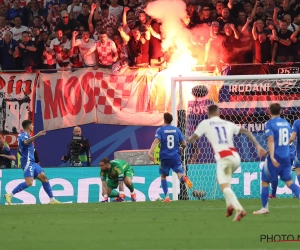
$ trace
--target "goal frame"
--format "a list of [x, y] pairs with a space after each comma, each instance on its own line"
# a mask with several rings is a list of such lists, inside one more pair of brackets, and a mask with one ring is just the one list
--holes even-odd
[[[207, 81], [228, 81], [251, 80], [272, 80], [295, 79], [300, 79], [300, 74], [267, 74], [265, 75], [234, 75], [212, 76], [177, 76], [171, 77], [171, 113], [173, 117], [172, 125], [177, 127], [177, 110], [176, 87], [178, 83], [180, 87], [183, 82], [194, 81], [200, 81], [198, 82]], [[178, 191], [179, 183], [176, 173], [172, 172], [172, 193], [174, 201], [178, 200], [179, 190]], [[183, 95], [180, 91], [178, 95]]]

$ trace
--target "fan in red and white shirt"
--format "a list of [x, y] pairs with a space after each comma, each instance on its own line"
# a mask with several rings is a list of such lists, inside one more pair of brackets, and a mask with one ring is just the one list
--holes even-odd
[[70, 40], [69, 40], [65, 37], [63, 37], [63, 33], [62, 30], [57, 30], [56, 33], [56, 38], [52, 40], [50, 44], [50, 49], [49, 51], [52, 55], [53, 51], [56, 53], [57, 68], [66, 67], [70, 67], [70, 63], [69, 52], [71, 47], [70, 44]]
[[49, 6], [49, 10], [47, 18], [47, 21], [50, 25], [50, 30], [54, 30], [57, 24], [61, 19], [61, 9], [59, 5], [60, 4], [55, 3], [52, 7], [51, 3]]
[[14, 19], [15, 27], [14, 27], [9, 31], [11, 31], [13, 35], [13, 39], [17, 41], [21, 40], [22, 36], [22, 32], [27, 31], [28, 31], [28, 27], [21, 25], [22, 22], [21, 17], [17, 16]]
[[112, 40], [108, 39], [107, 35], [105, 31], [101, 31], [100, 34], [100, 41], [96, 42], [96, 53], [98, 56], [98, 58], [99, 66], [103, 66], [105, 67], [110, 66], [118, 60], [118, 52], [115, 44]]
[[123, 6], [118, 5], [118, 0], [110, 0], [111, 4], [109, 7], [109, 14], [110, 14], [117, 18], [118, 22], [120, 23], [122, 19], [123, 7]]
[[72, 4], [68, 6], [67, 10], [70, 16], [71, 17], [73, 17], [76, 21], [76, 19], [78, 16], [82, 11], [82, 3], [80, 3], [80, 0], [73, 0], [73, 3]]
[[44, 24], [43, 26], [42, 21], [40, 17], [41, 16], [35, 16], [33, 20], [33, 22], [34, 26], [32, 27], [29, 28], [29, 32], [32, 36], [33, 30], [34, 27], [39, 27], [40, 31], [40, 32], [45, 31], [46, 31], [47, 33], [48, 29]]
[[6, 25], [6, 21], [5, 16], [0, 16], [0, 40], [4, 39], [3, 38], [3, 35], [5, 31], [9, 31], [11, 28], [10, 26]]
[[117, 19], [117, 18], [110, 14], [109, 13], [109, 6], [107, 5], [101, 5], [101, 15], [98, 14], [98, 10], [96, 7], [95, 14], [95, 20], [100, 20], [102, 24], [102, 29], [106, 29], [107, 27], [111, 26], [116, 29], [118, 27], [119, 23]]
[[41, 32], [41, 38], [44, 43], [43, 60], [43, 68], [46, 69], [55, 69], [56, 67], [56, 55], [54, 51], [55, 50], [50, 51], [50, 43], [49, 36], [47, 32]]
[[82, 39], [75, 39], [78, 34], [77, 30], [73, 32], [72, 39], [72, 48], [78, 45], [80, 53], [82, 59], [83, 59], [85, 66], [92, 67], [96, 65], [97, 64], [96, 57], [95, 53], [94, 52], [96, 49], [96, 45], [94, 40], [89, 38], [90, 34], [88, 30], [84, 30], [82, 34]]

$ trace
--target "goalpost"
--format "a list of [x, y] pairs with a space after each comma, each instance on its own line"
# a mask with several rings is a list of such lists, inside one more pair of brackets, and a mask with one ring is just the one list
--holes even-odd
[[[216, 104], [220, 107], [221, 118], [231, 121], [251, 131], [265, 149], [267, 145], [264, 135], [265, 122], [269, 120], [268, 106], [272, 103], [279, 102], [283, 110], [283, 117], [289, 121], [292, 125], [294, 121], [300, 117], [300, 74], [275, 74], [273, 75], [249, 75], [225, 76], [171, 77], [171, 108], [173, 119], [172, 125], [178, 126], [186, 137], [190, 136], [194, 131], [196, 127], [203, 119], [207, 119], [206, 109], [211, 104]], [[192, 200], [203, 199], [208, 199], [212, 200], [222, 198], [222, 194], [217, 184], [216, 179], [215, 163], [213, 151], [206, 138], [200, 138], [196, 143], [188, 144], [182, 156], [182, 162], [187, 174], [194, 184], [194, 187], [190, 190], [186, 190], [186, 186], [180, 186], [176, 174], [173, 173], [172, 178], [173, 200], [182, 199], [188, 199]], [[238, 150], [242, 160], [241, 166], [234, 174], [231, 182], [232, 188], [239, 198], [260, 198], [260, 174], [263, 164], [263, 160], [259, 158], [252, 143], [243, 135], [239, 135], [234, 138], [235, 146]], [[277, 192], [277, 197], [293, 197], [291, 192], [280, 179]], [[293, 173], [294, 181], [299, 184]], [[291, 148], [296, 147], [293, 144]]]

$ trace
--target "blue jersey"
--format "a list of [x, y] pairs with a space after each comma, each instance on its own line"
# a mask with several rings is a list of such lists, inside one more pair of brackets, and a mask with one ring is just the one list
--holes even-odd
[[289, 140], [291, 132], [290, 124], [284, 119], [279, 117], [275, 117], [266, 123], [266, 127], [265, 134], [267, 137], [272, 136], [274, 137], [274, 158], [280, 163], [287, 164], [289, 167], [290, 163], [290, 149]]
[[297, 133], [297, 137], [296, 152], [299, 158], [300, 154], [300, 119], [297, 119], [294, 123], [292, 128], [292, 132], [293, 132]]
[[18, 136], [18, 146], [21, 157], [20, 158], [21, 164], [21, 168], [24, 169], [27, 165], [28, 167], [31, 163], [35, 163], [34, 152], [34, 146], [32, 142], [27, 145], [24, 144], [24, 141], [30, 138], [30, 135], [26, 132], [22, 131]]
[[176, 127], [171, 125], [167, 125], [157, 129], [155, 136], [155, 138], [159, 139], [161, 143], [160, 154], [160, 159], [162, 160], [167, 159], [171, 159], [180, 160], [180, 154], [179, 143], [185, 140], [184, 139], [182, 132]]

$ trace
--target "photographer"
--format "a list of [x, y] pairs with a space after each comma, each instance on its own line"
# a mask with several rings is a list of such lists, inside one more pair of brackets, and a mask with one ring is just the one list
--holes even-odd
[[75, 127], [73, 131], [73, 136], [71, 141], [68, 145], [68, 154], [62, 157], [62, 161], [65, 163], [70, 160], [70, 165], [73, 166], [90, 166], [91, 161], [91, 157], [89, 140], [85, 138], [82, 136], [82, 132], [80, 127]]
[[11, 162], [16, 160], [16, 158], [12, 153], [8, 147], [4, 145], [4, 139], [1, 134], [0, 137], [0, 168], [11, 168]]

